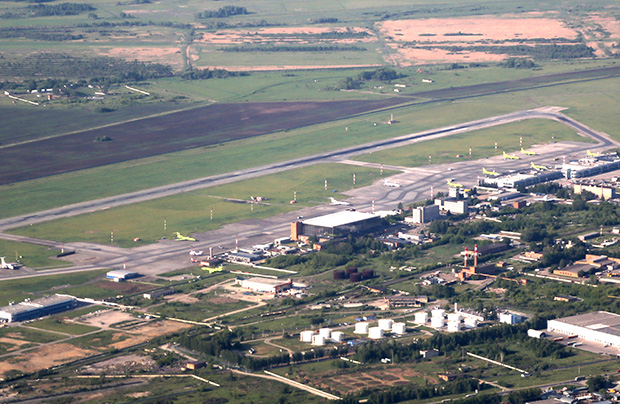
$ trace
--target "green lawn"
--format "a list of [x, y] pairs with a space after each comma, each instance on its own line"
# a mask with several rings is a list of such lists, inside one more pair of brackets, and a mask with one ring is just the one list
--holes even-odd
[[67, 321], [61, 316], [54, 316], [39, 320], [34, 322], [28, 325], [31, 327], [52, 331], [74, 335], [78, 335], [85, 334], [89, 332], [98, 330], [98, 328], [90, 326], [74, 323]]
[[0, 240], [0, 255], [5, 256], [7, 262], [19, 262], [27, 267], [35, 269], [45, 269], [71, 266], [71, 263], [54, 258], [60, 251], [46, 247], [32, 244], [16, 242], [7, 240]]

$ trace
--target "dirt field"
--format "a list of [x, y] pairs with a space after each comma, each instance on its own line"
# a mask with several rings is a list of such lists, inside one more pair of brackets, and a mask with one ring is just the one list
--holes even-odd
[[114, 324], [135, 319], [133, 315], [121, 311], [113, 310], [109, 310], [98, 313], [92, 313], [75, 319], [76, 322], [79, 322], [96, 327], [107, 328]]
[[89, 356], [98, 352], [77, 347], [68, 343], [58, 343], [45, 346], [29, 351], [25, 354], [11, 357], [0, 362], [0, 375], [12, 370], [18, 370], [24, 372], [33, 372], [35, 371]]
[[[255, 29], [246, 31], [234, 30], [218, 30], [217, 33], [203, 33], [201, 38], [195, 42], [202, 43], [222, 45], [261, 44], [277, 44], [296, 43], [300, 44], [317, 43], [348, 44], [358, 42], [366, 42], [375, 41], [376, 38], [372, 32], [366, 29], [357, 27], [310, 27], [303, 26], [299, 27], [287, 27]], [[357, 33], [363, 33], [366, 35], [355, 38], [339, 38], [335, 37], [317, 38], [316, 35], [331, 33], [341, 33], [346, 31]]]
[[127, 332], [130, 337], [122, 341], [117, 342], [111, 345], [116, 349], [120, 349], [148, 341], [152, 338], [186, 329], [191, 327], [191, 325], [173, 321], [166, 320], [160, 321], [150, 322], [140, 327], [134, 328]]
[[[292, 102], [272, 103], [218, 104], [146, 119], [129, 122], [106, 128], [76, 133], [60, 137], [46, 139], [0, 149], [0, 160], [4, 161], [0, 169], [0, 185], [61, 173], [204, 146], [251, 137], [273, 132], [320, 123], [400, 103], [400, 99], [393, 98], [374, 101]], [[114, 140], [105, 142], [93, 142], [98, 136], [110, 136]], [[37, 156], [37, 164], [32, 164], [32, 156]], [[57, 119], [63, 119], [60, 111]], [[56, 152], [63, 149], [63, 153]]]
[[[520, 45], [534, 44], [534, 40], [547, 39], [562, 39], [573, 40], [579, 36], [578, 31], [568, 27], [560, 20], [532, 13], [524, 15], [484, 16], [466, 18], [426, 19], [387, 21], [377, 24], [377, 28], [393, 51], [389, 56], [389, 62], [403, 66], [431, 63], [462, 62], [496, 62], [504, 59], [506, 55], [487, 53], [478, 50], [468, 51], [467, 46], [480, 46], [491, 45], [496, 46], [522, 44]], [[440, 49], [440, 46], [458, 46], [466, 48], [458, 52], [450, 52]], [[406, 44], [413, 42], [418, 46], [438, 46], [432, 49], [417, 49]], [[611, 27], [612, 20], [604, 20]]]

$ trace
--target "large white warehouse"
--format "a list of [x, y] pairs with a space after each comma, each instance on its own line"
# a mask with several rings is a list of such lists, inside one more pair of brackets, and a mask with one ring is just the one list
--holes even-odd
[[608, 345], [620, 348], [620, 315], [602, 311], [595, 312], [572, 316], [548, 321], [547, 326], [547, 330], [565, 335], [576, 335], [580, 338], [587, 341]]

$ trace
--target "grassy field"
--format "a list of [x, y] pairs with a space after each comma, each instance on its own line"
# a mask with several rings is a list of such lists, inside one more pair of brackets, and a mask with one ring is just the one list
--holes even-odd
[[69, 262], [53, 258], [61, 252], [47, 247], [30, 244], [4, 240], [0, 240], [0, 255], [6, 256], [6, 262], [19, 262], [27, 267], [35, 269], [45, 269], [72, 266]]
[[28, 297], [33, 298], [41, 297], [47, 294], [62, 293], [67, 288], [85, 283], [101, 277], [105, 274], [106, 270], [99, 270], [72, 274], [43, 276], [28, 278], [6, 280], [0, 281], [0, 306], [8, 305], [9, 301], [19, 302]]
[[57, 341], [66, 338], [66, 336], [60, 334], [27, 328], [25, 327], [12, 327], [10, 328], [0, 329], [0, 337], [6, 337], [13, 338], [26, 341], [33, 343], [38, 343], [42, 344]]
[[55, 332], [76, 335], [80, 335], [97, 330], [99, 328], [66, 321], [62, 316], [55, 316], [36, 321], [30, 324], [29, 327], [32, 327]]
[[[110, 232], [114, 230], [114, 244], [125, 247], [135, 246], [134, 238], [139, 237], [142, 243], [151, 243], [163, 237], [172, 238], [172, 232], [178, 231], [184, 234], [215, 229], [223, 225], [241, 220], [263, 218], [291, 211], [300, 206], [308, 206], [327, 202], [328, 197], [343, 197], [332, 190], [342, 191], [355, 187], [367, 186], [380, 178], [380, 170], [333, 164], [327, 164], [298, 169], [259, 178], [181, 194], [146, 202], [22, 228], [16, 229], [14, 233], [68, 242], [82, 240], [100, 243], [110, 243]], [[250, 203], [250, 196], [261, 196], [266, 200], [259, 204]], [[289, 204], [297, 190], [297, 205]], [[326, 178], [328, 182], [328, 191], [323, 187]], [[356, 173], [356, 184], [353, 186], [353, 173]], [[162, 228], [165, 219], [167, 229]], [[393, 172], [384, 172], [385, 177]], [[211, 210], [213, 210], [213, 220], [211, 220]]]

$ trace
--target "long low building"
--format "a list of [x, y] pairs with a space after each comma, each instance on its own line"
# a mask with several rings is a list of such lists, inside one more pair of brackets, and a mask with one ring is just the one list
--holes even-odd
[[379, 215], [355, 211], [345, 211], [340, 212], [291, 223], [291, 239], [297, 241], [304, 237], [309, 237], [313, 236], [320, 237], [334, 237], [345, 236], [349, 234], [369, 232], [376, 229], [381, 226], [382, 220]]
[[32, 300], [27, 300], [20, 303], [7, 306], [0, 308], [0, 322], [16, 322], [25, 321], [52, 314], [72, 309], [77, 305], [76, 299], [70, 296], [54, 295]]
[[607, 345], [620, 348], [620, 315], [603, 311], [599, 311], [547, 321], [547, 331], [561, 334], [569, 336], [576, 335], [580, 338], [586, 341]]
[[277, 294], [292, 288], [293, 285], [292, 280], [289, 279], [285, 281], [281, 279], [271, 279], [267, 278], [253, 277], [255, 278], [241, 279], [237, 279], [237, 283], [243, 288], [252, 290], [257, 292]]

